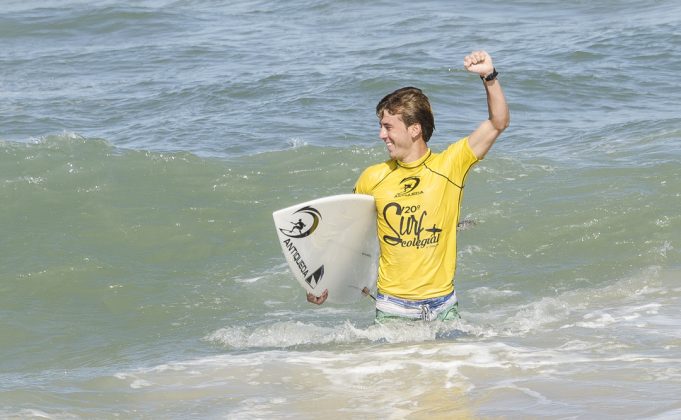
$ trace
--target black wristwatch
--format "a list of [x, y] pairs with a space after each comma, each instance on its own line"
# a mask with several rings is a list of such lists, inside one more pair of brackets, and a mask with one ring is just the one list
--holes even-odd
[[480, 75], [480, 78], [484, 81], [491, 81], [496, 79], [498, 75], [498, 73], [495, 68], [493, 68], [493, 72], [485, 76]]

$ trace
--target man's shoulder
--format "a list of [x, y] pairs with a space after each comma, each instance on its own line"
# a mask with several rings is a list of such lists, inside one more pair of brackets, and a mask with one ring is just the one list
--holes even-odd
[[479, 160], [475, 156], [469, 144], [468, 137], [464, 137], [448, 145], [445, 149], [440, 152], [433, 154], [431, 161], [450, 162], [453, 160], [462, 159], [475, 161]]
[[362, 175], [371, 176], [380, 176], [391, 172], [395, 170], [398, 166], [394, 160], [390, 159], [383, 162], [372, 165], [368, 167], [363, 171]]
[[468, 153], [468, 152], [472, 153], [472, 149], [470, 147], [468, 140], [468, 136], [461, 138], [456, 141], [452, 143], [444, 150], [440, 153], [445, 155], [450, 154], [454, 154], [463, 152]]
[[388, 160], [386, 161], [372, 165], [366, 168], [358, 178], [355, 189], [357, 192], [368, 193], [392, 172], [398, 167], [397, 163], [393, 160]]

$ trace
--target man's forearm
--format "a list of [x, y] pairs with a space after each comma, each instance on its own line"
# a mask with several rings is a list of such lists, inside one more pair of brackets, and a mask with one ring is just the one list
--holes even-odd
[[510, 115], [508, 106], [502, 89], [499, 80], [495, 78], [494, 80], [488, 81], [483, 80], [484, 85], [487, 97], [489, 119], [493, 127], [500, 132], [507, 128], [510, 122]]

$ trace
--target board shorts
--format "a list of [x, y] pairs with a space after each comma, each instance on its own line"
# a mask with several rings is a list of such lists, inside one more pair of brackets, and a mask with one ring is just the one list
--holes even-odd
[[450, 294], [439, 297], [420, 300], [409, 300], [379, 293], [376, 296], [376, 322], [393, 319], [401, 319], [431, 321], [436, 320], [444, 321], [461, 319], [458, 312], [458, 303], [456, 294], [453, 290]]

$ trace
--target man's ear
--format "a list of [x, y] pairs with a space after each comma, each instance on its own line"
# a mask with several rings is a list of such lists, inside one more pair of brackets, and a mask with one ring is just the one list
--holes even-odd
[[412, 139], [418, 139], [422, 134], [422, 128], [420, 124], [421, 123], [414, 123], [408, 127], [408, 130]]

